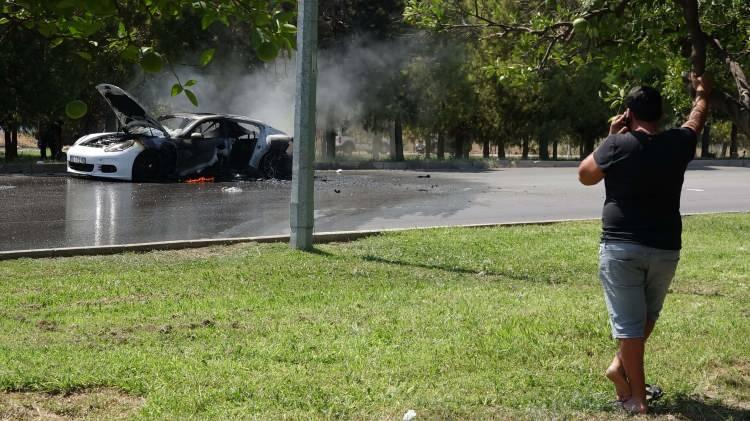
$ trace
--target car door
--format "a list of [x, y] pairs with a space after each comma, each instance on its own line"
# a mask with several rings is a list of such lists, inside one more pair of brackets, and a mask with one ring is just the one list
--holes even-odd
[[229, 134], [232, 142], [231, 146], [230, 163], [231, 168], [237, 171], [243, 171], [247, 169], [258, 142], [261, 130], [258, 126], [250, 123], [237, 121], [228, 122]]
[[199, 123], [178, 142], [178, 175], [183, 177], [200, 173], [211, 167], [220, 168], [228, 159], [231, 147], [231, 143], [227, 133], [226, 125], [221, 119], [211, 119]]

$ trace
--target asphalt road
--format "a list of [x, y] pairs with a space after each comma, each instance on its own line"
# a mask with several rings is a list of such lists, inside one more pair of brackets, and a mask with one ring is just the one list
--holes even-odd
[[[203, 184], [139, 184], [54, 176], [0, 176], [0, 251], [63, 247], [126, 244], [144, 242], [288, 234], [290, 183], [275, 181], [245, 181]], [[604, 195], [603, 185], [585, 187], [578, 184], [574, 168], [521, 168], [474, 172], [356, 171], [318, 172], [316, 178], [316, 232], [348, 230], [552, 220], [599, 217]], [[687, 213], [729, 211], [750, 211], [750, 168], [732, 167], [706, 167], [687, 171], [683, 192], [682, 211]]]

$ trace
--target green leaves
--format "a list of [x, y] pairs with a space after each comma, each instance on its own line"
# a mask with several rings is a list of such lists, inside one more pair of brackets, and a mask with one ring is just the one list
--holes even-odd
[[92, 61], [92, 57], [90, 53], [83, 51], [80, 51], [76, 52], [77, 55], [87, 61]]
[[88, 110], [87, 104], [80, 100], [74, 100], [67, 103], [65, 107], [65, 112], [68, 117], [72, 119], [79, 119], [86, 115]]
[[[275, 59], [282, 50], [289, 51], [294, 48], [296, 29], [294, 24], [295, 13], [286, 2], [251, 1], [247, 2], [210, 2], [190, 0], [146, 0], [142, 3], [137, 2], [127, 7], [128, 19], [122, 14], [126, 8], [118, 8], [116, 0], [69, 0], [47, 1], [36, 0], [32, 1], [15, 1], [13, 7], [4, 6], [0, 15], [0, 27], [15, 20], [22, 21], [26, 28], [38, 31], [41, 35], [52, 40], [49, 45], [52, 49], [62, 43], [75, 40], [98, 41], [105, 47], [118, 51], [125, 60], [131, 62], [138, 61], [146, 72], [160, 72], [163, 68], [163, 60], [157, 47], [151, 52], [137, 55], [134, 50], [142, 46], [135, 43], [143, 39], [138, 28], [129, 29], [130, 22], [140, 22], [146, 28], [169, 21], [180, 21], [193, 16], [199, 17], [201, 30], [209, 32], [216, 21], [228, 26], [235, 24], [252, 26], [260, 36], [252, 40], [251, 46], [263, 62]], [[200, 55], [200, 65], [205, 66], [213, 60], [215, 49], [208, 49]]]
[[183, 92], [183, 86], [178, 83], [176, 83], [172, 86], [171, 91], [171, 96], [173, 97], [178, 95]]
[[197, 98], [194, 93], [190, 90], [189, 89], [185, 89], [184, 92], [187, 97], [192, 104], [196, 107], [198, 106], [198, 102]]
[[160, 54], [157, 53], [152, 50], [149, 50], [143, 54], [140, 64], [144, 71], [153, 73], [157, 73], [161, 71], [163, 67], [163, 61]]
[[273, 61], [278, 55], [279, 51], [279, 47], [275, 43], [271, 42], [264, 42], [256, 49], [256, 53], [259, 59], [263, 61], [268, 62]]
[[207, 65], [212, 61], [216, 50], [212, 48], [203, 51], [200, 57], [200, 64], [205, 67]]

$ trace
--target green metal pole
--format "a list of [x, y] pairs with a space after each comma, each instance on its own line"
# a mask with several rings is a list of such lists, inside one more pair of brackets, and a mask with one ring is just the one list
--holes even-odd
[[299, 0], [298, 9], [296, 70], [296, 88], [293, 157], [293, 176], [290, 209], [291, 247], [300, 250], [313, 250], [314, 209], [314, 172], [316, 113], [317, 50], [317, 30], [318, 0]]

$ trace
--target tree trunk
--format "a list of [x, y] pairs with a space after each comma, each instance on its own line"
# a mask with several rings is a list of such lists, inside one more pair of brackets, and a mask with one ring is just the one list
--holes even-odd
[[403, 131], [402, 124], [400, 116], [395, 118], [394, 126], [394, 130], [391, 145], [391, 158], [396, 161], [404, 161], [403, 146]]
[[503, 140], [499, 140], [498, 142], [498, 146], [497, 155], [498, 159], [504, 159], [506, 158], [504, 141]]
[[425, 142], [425, 156], [426, 160], [431, 158], [432, 144], [432, 136], [431, 134], [426, 137]]
[[381, 145], [383, 141], [379, 138], [375, 137], [373, 137], [371, 148], [372, 154], [372, 159], [376, 161], [379, 159]]
[[12, 128], [11, 136], [12, 148], [12, 158], [14, 159], [18, 157], [18, 127], [14, 125]]
[[331, 162], [335, 160], [336, 157], [335, 152], [336, 133], [335, 129], [329, 128], [325, 129], [324, 140], [324, 160]]
[[548, 141], [548, 139], [544, 136], [542, 136], [539, 140], [539, 159], [542, 160], [549, 160]]
[[581, 159], [583, 159], [594, 151], [594, 146], [596, 141], [596, 137], [589, 134], [585, 132], [583, 141]]
[[701, 138], [701, 158], [710, 158], [711, 156], [709, 149], [711, 138], [711, 123], [707, 122], [703, 130]]
[[444, 136], [442, 132], [438, 132], [437, 157], [440, 161], [445, 159], [445, 140]]
[[524, 138], [522, 142], [522, 159], [526, 160], [527, 158], [528, 160], [529, 148], [529, 142], [528, 138]]
[[489, 139], [485, 139], [484, 141], [483, 139], [483, 157], [484, 159], [488, 159], [490, 156], [490, 143]]
[[453, 130], [453, 159], [463, 159], [464, 155], [464, 139], [459, 130]]
[[10, 161], [12, 160], [10, 152], [11, 148], [11, 142], [12, 144], [10, 129], [6, 126], [3, 127], [4, 131], [4, 135], [5, 155], [5, 161]]
[[736, 124], [732, 124], [730, 139], [730, 158], [734, 159], [738, 159], [738, 130]]
[[553, 143], [553, 160], [557, 160], [558, 158], [558, 140], [555, 140]]
[[17, 142], [17, 128], [14, 124], [10, 124], [3, 127], [4, 131], [5, 151], [5, 161], [11, 161], [18, 157]]

